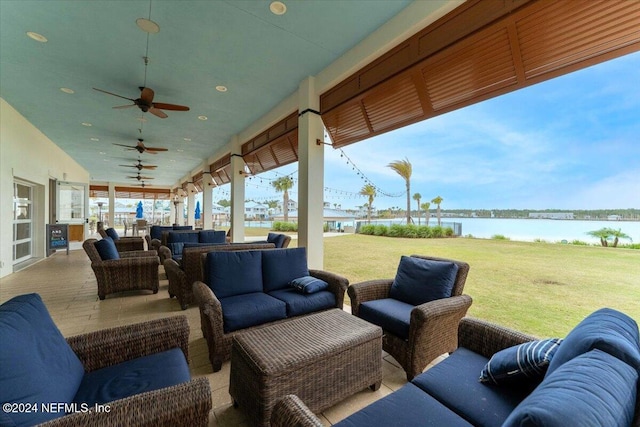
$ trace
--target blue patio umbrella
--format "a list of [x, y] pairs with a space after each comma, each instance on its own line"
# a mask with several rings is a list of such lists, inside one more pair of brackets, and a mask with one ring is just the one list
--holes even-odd
[[195, 219], [198, 220], [201, 218], [200, 202], [198, 201], [197, 201], [195, 210], [194, 215]]
[[139, 201], [139, 202], [136, 209], [136, 218], [138, 219], [142, 219], [143, 217], [143, 206], [141, 201]]

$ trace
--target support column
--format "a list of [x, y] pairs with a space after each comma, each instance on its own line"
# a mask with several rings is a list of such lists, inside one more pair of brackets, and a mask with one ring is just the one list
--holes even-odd
[[195, 228], [195, 220], [194, 216], [195, 212], [195, 196], [196, 192], [188, 191], [187, 200], [187, 214], [186, 225], [189, 225]]
[[201, 214], [203, 229], [213, 229], [212, 207], [213, 203], [213, 187], [205, 184], [203, 184], [203, 193]]
[[244, 161], [240, 155], [241, 151], [241, 144], [237, 136], [232, 137], [231, 176], [231, 242], [244, 242], [245, 234], [244, 226], [245, 206], [245, 175], [240, 172], [244, 172]]
[[315, 89], [315, 78], [310, 76], [301, 82], [298, 91], [299, 120], [298, 125], [298, 153], [299, 161], [298, 184], [298, 247], [306, 247], [309, 268], [316, 269], [323, 269], [323, 212], [324, 190], [324, 144], [318, 145], [316, 141], [323, 140], [324, 132], [323, 124], [319, 112], [319, 97]]
[[108, 185], [108, 189], [109, 207], [108, 211], [109, 219], [109, 227], [114, 227], [115, 225], [115, 184], [114, 184], [110, 182]]

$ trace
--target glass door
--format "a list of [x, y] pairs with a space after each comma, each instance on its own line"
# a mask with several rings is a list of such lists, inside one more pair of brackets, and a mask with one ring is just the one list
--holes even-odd
[[84, 240], [85, 232], [85, 228], [88, 218], [88, 185], [85, 183], [78, 183], [59, 181], [57, 183], [57, 210], [56, 223], [69, 224], [69, 241], [80, 241]]
[[14, 181], [13, 204], [13, 260], [14, 264], [30, 259], [32, 256], [33, 234], [33, 187], [26, 183]]

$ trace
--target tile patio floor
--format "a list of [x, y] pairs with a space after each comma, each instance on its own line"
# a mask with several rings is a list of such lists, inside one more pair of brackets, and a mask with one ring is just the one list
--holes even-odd
[[[36, 292], [41, 295], [54, 321], [65, 337], [107, 328], [176, 315], [186, 315], [190, 325], [190, 368], [193, 377], [206, 376], [209, 380], [212, 392], [213, 409], [210, 415], [209, 426], [249, 426], [240, 409], [233, 408], [228, 390], [230, 365], [227, 361], [220, 372], [214, 373], [208, 359], [206, 343], [202, 335], [198, 307], [194, 306], [184, 311], [180, 309], [178, 302], [168, 297], [168, 283], [162, 267], [160, 267], [160, 290], [155, 295], [147, 291], [134, 291], [109, 295], [103, 302], [98, 299], [96, 282], [87, 255], [81, 250], [70, 250], [69, 255], [60, 252], [25, 269], [0, 279], [0, 303], [20, 294]], [[332, 425], [354, 412], [397, 389], [407, 382], [404, 372], [390, 355], [383, 354], [383, 384], [377, 392], [366, 389], [319, 414], [325, 426]]]

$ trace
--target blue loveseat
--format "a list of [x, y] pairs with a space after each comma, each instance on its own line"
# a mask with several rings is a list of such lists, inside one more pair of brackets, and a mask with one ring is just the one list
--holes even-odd
[[307, 266], [306, 248], [298, 248], [240, 251], [225, 251], [204, 253], [204, 282], [196, 281], [193, 285], [193, 292], [201, 314], [201, 327], [209, 349], [209, 355], [214, 371], [219, 371], [223, 362], [230, 359], [232, 338], [236, 334], [251, 328], [261, 326], [269, 323], [285, 321], [290, 318], [332, 308], [343, 308], [344, 294], [348, 286], [348, 280], [336, 274], [320, 270], [309, 270]]
[[[640, 341], [637, 323], [625, 314], [609, 309], [602, 309], [593, 313], [576, 326], [557, 347], [552, 358], [545, 360], [544, 369], [521, 377], [507, 376], [496, 384], [479, 382], [480, 373], [492, 357], [491, 365], [507, 360], [505, 365], [523, 363], [513, 351], [499, 351], [536, 339], [527, 335], [476, 319], [466, 318], [461, 320], [459, 328], [459, 348], [447, 358], [418, 376], [401, 388], [333, 425], [340, 426], [439, 426], [456, 427], [531, 426], [560, 427], [577, 426], [636, 427], [640, 425], [640, 399], [638, 395], [640, 366]], [[289, 395], [277, 404], [272, 414], [272, 426], [323, 426], [317, 417], [295, 396]], [[511, 376], [516, 368], [508, 368]]]
[[145, 234], [145, 238], [149, 249], [158, 250], [162, 243], [163, 233], [171, 231], [188, 231], [193, 229], [193, 226], [180, 226], [176, 225], [170, 226], [165, 226], [153, 225], [150, 229], [149, 233]]
[[226, 244], [226, 232], [221, 230], [185, 230], [181, 231], [167, 231], [163, 232], [163, 241], [158, 252], [161, 264], [167, 259], [173, 259], [180, 263], [182, 256], [183, 249], [190, 247], [206, 246], [214, 244]]
[[182, 316], [161, 319], [94, 332], [65, 339], [53, 322], [39, 294], [26, 294], [12, 298], [0, 306], [0, 401], [3, 405], [0, 420], [0, 426], [28, 426], [37, 424], [61, 426], [78, 426], [83, 425], [108, 426], [207, 425], [209, 412], [212, 404], [209, 384], [206, 377], [192, 380], [187, 362], [189, 327], [186, 317]]

